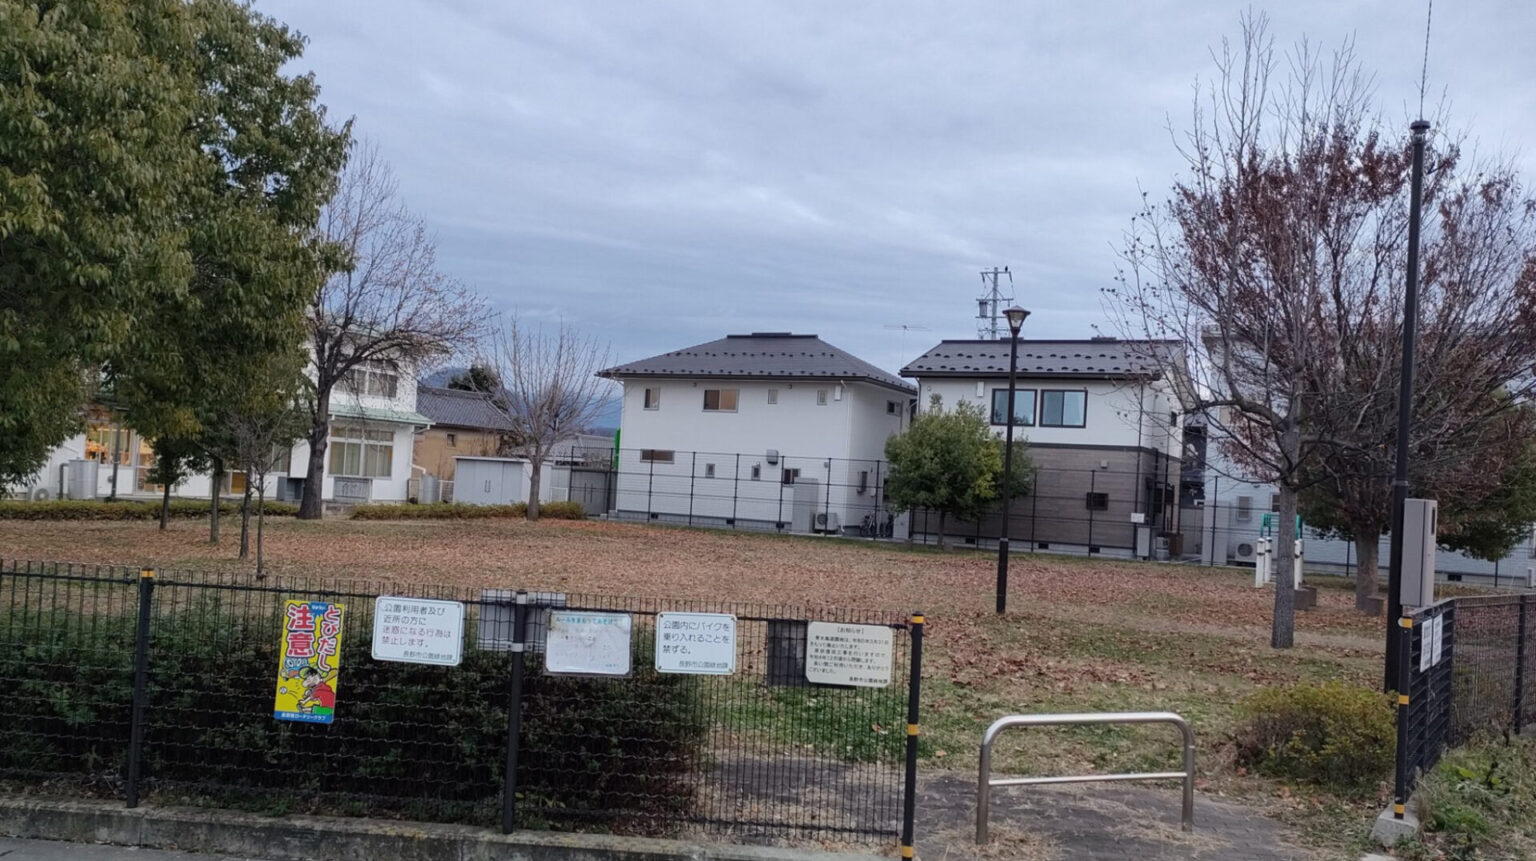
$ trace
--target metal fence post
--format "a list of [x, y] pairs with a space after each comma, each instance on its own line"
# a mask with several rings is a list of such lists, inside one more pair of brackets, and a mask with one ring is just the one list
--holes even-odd
[[1039, 495], [1039, 468], [1036, 466], [1031, 489], [1031, 511], [1030, 516], [1031, 552], [1036, 552], [1038, 548], [1037, 533], [1037, 511]]
[[646, 506], [647, 520], [649, 520], [652, 512], [652, 499], [654, 479], [655, 455], [653, 451], [649, 466], [647, 490], [647, 499]]
[[1396, 743], [1393, 816], [1400, 821], [1405, 816], [1408, 791], [1410, 718], [1411, 654], [1413, 620], [1409, 616], [1399, 619], [1398, 642], [1400, 659], [1398, 663], [1398, 691], [1396, 721]]
[[[1213, 512], [1211, 519], [1210, 545], [1207, 557], [1209, 561], [1208, 565], [1213, 566], [1217, 564], [1216, 547], [1217, 524], [1222, 512], [1219, 500], [1219, 476], [1212, 476], [1212, 491], [1211, 498], [1205, 501], [1207, 505], [1212, 506]], [[1227, 549], [1223, 548], [1221, 564], [1225, 566], [1226, 562], [1225, 554]]]
[[925, 617], [920, 613], [913, 613], [910, 622], [911, 650], [907, 726], [903, 820], [901, 838], [901, 858], [915, 858], [914, 840], [918, 744], [920, 732], [920, 696], [922, 651]]
[[[1086, 554], [1092, 554], [1094, 524], [1095, 518], [1093, 506], [1088, 505], [1088, 524]], [[1090, 472], [1090, 499], [1096, 491], [1096, 472]]]
[[735, 469], [733, 481], [733, 488], [732, 511], [731, 524], [733, 529], [739, 528], [737, 523], [738, 513], [739, 487], [741, 456], [739, 452], [735, 456]]
[[697, 450], [691, 453], [692, 460], [690, 470], [690, 485], [688, 515], [687, 521], [689, 526], [693, 526], [693, 513], [695, 494], [695, 485], [697, 474]]
[[1521, 595], [1519, 606], [1514, 687], [1513, 720], [1514, 733], [1519, 734], [1523, 730], [1524, 710], [1525, 667], [1527, 656], [1527, 640], [1529, 595]]
[[513, 658], [511, 672], [506, 751], [501, 820], [503, 833], [511, 833], [515, 827], [515, 813], [518, 758], [524, 678], [524, 664], [527, 616], [529, 596], [525, 590], [519, 590], [515, 597], [511, 651]]
[[153, 568], [142, 568], [138, 582], [138, 595], [139, 601], [134, 660], [134, 676], [132, 697], [128, 770], [125, 792], [126, 808], [138, 807], [147, 692], [148, 651], [151, 617], [151, 609], [155, 572]]

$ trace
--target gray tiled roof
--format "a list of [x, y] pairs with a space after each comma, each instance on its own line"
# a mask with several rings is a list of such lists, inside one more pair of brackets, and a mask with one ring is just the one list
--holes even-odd
[[481, 393], [422, 385], [418, 385], [416, 410], [437, 425], [492, 431], [511, 431], [512, 424], [506, 415], [490, 403], [485, 395]]
[[[1137, 341], [1100, 338], [1088, 340], [1020, 340], [1016, 370], [1019, 377], [1088, 377], [1153, 378], [1160, 374], [1154, 351], [1175, 350], [1175, 343], [1170, 341]], [[1008, 340], [945, 340], [902, 368], [902, 376], [918, 378], [933, 377], [1007, 377], [1010, 349]]]
[[788, 333], [753, 333], [748, 335], [736, 335], [603, 370], [597, 375], [608, 378], [639, 377], [707, 377], [749, 379], [794, 379], [805, 378], [870, 382], [909, 394], [916, 392], [912, 385], [812, 335], [796, 335]]

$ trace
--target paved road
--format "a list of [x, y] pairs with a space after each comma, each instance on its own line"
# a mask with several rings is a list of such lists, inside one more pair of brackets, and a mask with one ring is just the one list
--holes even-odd
[[78, 844], [52, 841], [24, 840], [0, 837], [0, 861], [258, 861], [251, 859], [124, 847]]

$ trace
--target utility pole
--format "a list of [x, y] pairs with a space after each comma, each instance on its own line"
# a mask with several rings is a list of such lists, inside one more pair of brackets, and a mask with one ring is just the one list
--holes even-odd
[[1005, 267], [981, 271], [981, 276], [984, 288], [983, 294], [978, 298], [977, 337], [981, 340], [1001, 340], [1009, 331], [1004, 318], [1004, 309], [1010, 306], [1015, 300], [1011, 293], [1005, 294], [1001, 288], [1000, 277], [1007, 275], [1010, 291], [1013, 281], [1009, 268]]

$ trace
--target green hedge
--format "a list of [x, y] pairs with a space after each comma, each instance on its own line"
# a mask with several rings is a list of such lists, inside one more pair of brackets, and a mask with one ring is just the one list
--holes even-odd
[[1380, 781], [1390, 776], [1395, 750], [1394, 710], [1388, 697], [1380, 693], [1332, 682], [1319, 685], [1302, 685], [1264, 689], [1247, 698], [1241, 706], [1236, 741], [1238, 762], [1272, 776], [1312, 782], [1345, 793], [1368, 793], [1376, 789]]
[[[505, 505], [476, 505], [454, 502], [427, 504], [382, 504], [360, 505], [353, 509], [351, 518], [361, 520], [448, 520], [471, 519], [520, 519], [527, 516], [526, 503], [516, 503]], [[587, 517], [579, 502], [550, 502], [540, 507], [540, 516], [551, 519], [581, 520]]]
[[[227, 604], [182, 594], [173, 599], [177, 610], [156, 615], [152, 630], [144, 774], [151, 797], [264, 811], [387, 816], [489, 825], [497, 821], [505, 748], [510, 653], [467, 649], [458, 668], [379, 662], [370, 658], [372, 602], [355, 599], [348, 604], [335, 723], [328, 726], [282, 722], [271, 717], [279, 644], [278, 613], [248, 615], [247, 595]], [[708, 727], [694, 677], [657, 674], [645, 646], [638, 647], [631, 679], [613, 680], [542, 676], [537, 659], [529, 659], [520, 755], [519, 808], [523, 828], [557, 823], [634, 832], [659, 833], [658, 819], [687, 813]], [[133, 590], [124, 587], [118, 602], [103, 594], [92, 601], [110, 615], [14, 608], [0, 626], [18, 633], [14, 647], [0, 649], [0, 679], [7, 680], [6, 719], [0, 721], [0, 779], [116, 796], [126, 769], [134, 626]]]
[[[0, 520], [57, 521], [93, 520], [98, 521], [144, 521], [159, 520], [161, 501], [131, 501], [67, 500], [40, 502], [5, 500], [0, 502]], [[178, 519], [207, 518], [211, 503], [201, 500], [173, 499], [170, 504], [170, 517]], [[264, 505], [267, 516], [295, 516], [299, 507], [292, 503], [268, 501]], [[221, 503], [221, 513], [228, 515], [238, 515], [240, 508], [240, 502], [226, 500]], [[252, 506], [255, 511], [256, 504], [253, 499]]]

